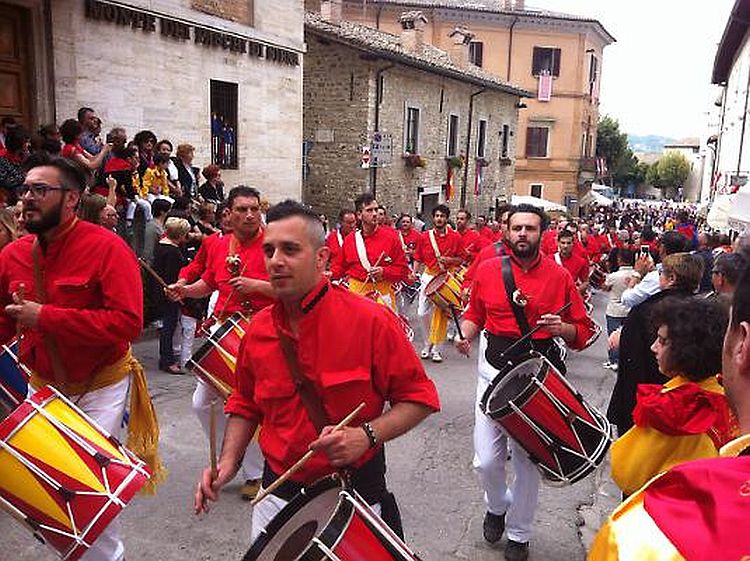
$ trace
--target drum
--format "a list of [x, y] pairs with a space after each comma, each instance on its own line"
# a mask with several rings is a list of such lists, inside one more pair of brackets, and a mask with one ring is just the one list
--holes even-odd
[[13, 410], [25, 400], [28, 392], [28, 382], [30, 375], [29, 370], [23, 365], [19, 364], [17, 356], [18, 350], [18, 342], [14, 339], [7, 345], [0, 346], [0, 405], [9, 411]]
[[591, 271], [589, 277], [589, 282], [592, 287], [596, 289], [601, 289], [604, 285], [606, 277], [606, 273], [599, 264], [592, 264]]
[[306, 488], [289, 503], [269, 524], [261, 533], [245, 556], [243, 561], [294, 561], [299, 560], [364, 561], [420, 561], [417, 557], [359, 496], [356, 492], [344, 484], [338, 475], [331, 475]]
[[241, 312], [235, 312], [212, 333], [208, 335], [206, 340], [186, 364], [193, 372], [197, 376], [216, 390], [226, 402], [234, 386], [234, 376], [240, 344], [245, 333], [248, 321]]
[[372, 290], [363, 296], [385, 307], [387, 310], [395, 315], [399, 321], [400, 325], [409, 341], [413, 341], [414, 336], [414, 332], [407, 317], [402, 314], [399, 314], [395, 312], [389, 303], [390, 297], [385, 298], [383, 294], [376, 290]]
[[588, 403], [542, 354], [531, 352], [509, 360], [489, 386], [482, 398], [480, 405], [483, 412], [502, 426], [505, 430], [528, 454], [548, 482], [560, 485], [572, 484], [586, 477], [602, 462], [613, 438], [611, 425], [602, 414]]
[[431, 279], [425, 288], [425, 294], [428, 299], [439, 308], [450, 313], [454, 310], [463, 310], [464, 304], [461, 284], [455, 276], [449, 273], [443, 273]]
[[591, 321], [592, 326], [593, 330], [593, 334], [586, 342], [582, 350], [588, 348], [593, 345], [602, 333], [602, 327], [598, 324], [592, 320]]
[[74, 561], [81, 557], [151, 476], [148, 467], [51, 386], [46, 386], [24, 401], [10, 416], [0, 423], [0, 505], [19, 521], [23, 521], [37, 539], [49, 545], [63, 560]]

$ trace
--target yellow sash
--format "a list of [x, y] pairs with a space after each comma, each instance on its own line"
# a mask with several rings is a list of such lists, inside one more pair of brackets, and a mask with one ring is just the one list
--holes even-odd
[[[130, 347], [126, 354], [114, 364], [102, 368], [90, 381], [82, 383], [66, 383], [63, 393], [68, 396], [74, 396], [113, 385], [132, 374], [130, 388], [130, 397], [127, 448], [146, 463], [152, 471], [152, 476], [139, 492], [150, 495], [155, 494], [157, 485], [165, 480], [167, 472], [158, 454], [159, 432], [158, 420], [148, 390], [146, 377], [143, 367], [133, 355]], [[40, 377], [36, 373], [32, 373], [30, 384], [38, 389], [50, 382]]]

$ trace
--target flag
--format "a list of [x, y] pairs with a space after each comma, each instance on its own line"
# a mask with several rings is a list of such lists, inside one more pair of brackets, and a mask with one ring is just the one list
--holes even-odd
[[447, 166], [447, 178], [445, 188], [445, 193], [446, 201], [450, 201], [453, 196], [455, 187], [454, 186], [454, 169], [449, 163]]
[[481, 193], [482, 183], [482, 174], [483, 166], [480, 159], [477, 159], [476, 162], [475, 177], [474, 190], [474, 194], [478, 197]]
[[540, 74], [539, 76], [538, 95], [537, 99], [540, 101], [550, 102], [552, 95], [552, 84], [553, 78], [549, 72], [545, 71]]

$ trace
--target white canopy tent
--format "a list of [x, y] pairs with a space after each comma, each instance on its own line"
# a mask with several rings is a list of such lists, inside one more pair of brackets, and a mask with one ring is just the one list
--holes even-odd
[[729, 227], [740, 232], [750, 229], [750, 185], [744, 185], [735, 193], [729, 209], [727, 222]]
[[565, 206], [540, 198], [528, 195], [513, 195], [511, 201], [512, 205], [527, 204], [542, 208], [546, 211], [555, 211], [566, 212], [569, 210]]
[[580, 205], [584, 205], [593, 204], [599, 206], [611, 206], [614, 201], [601, 193], [595, 190], [591, 190], [584, 195], [581, 199]]
[[727, 230], [729, 227], [729, 215], [735, 195], [730, 195], [718, 195], [711, 204], [706, 217], [707, 224], [712, 228], [719, 230]]

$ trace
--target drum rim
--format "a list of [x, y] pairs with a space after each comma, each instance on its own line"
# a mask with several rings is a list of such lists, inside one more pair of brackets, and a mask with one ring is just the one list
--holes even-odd
[[[505, 366], [499, 370], [495, 377], [488, 386], [480, 402], [480, 406], [483, 413], [494, 421], [506, 416], [510, 410], [510, 406], [507, 404], [491, 413], [488, 409], [491, 398], [495, 391], [507, 376], [511, 370], [532, 359], [540, 359], [542, 363], [554, 367], [548, 359], [543, 354], [536, 351], [530, 351], [509, 358]], [[518, 401], [513, 401], [517, 406], [521, 407], [526, 404], [533, 395], [528, 395], [528, 390], [534, 384], [530, 382], [518, 394]], [[540, 381], [545, 380], [542, 377]]]
[[221, 341], [228, 333], [232, 329], [237, 326], [236, 322], [231, 321], [235, 316], [239, 315], [242, 320], [248, 321], [242, 313], [238, 311], [229, 316], [217, 329], [214, 333], [208, 334], [205, 341], [191, 357], [189, 361], [198, 364], [209, 354], [210, 350], [214, 349], [215, 345]]
[[[427, 296], [437, 291], [436, 289], [430, 290], [431, 285], [435, 284], [435, 285], [439, 284], [435, 281], [441, 280], [448, 277], [448, 272], [442, 272], [430, 279], [425, 286], [425, 295]], [[440, 283], [441, 287], [443, 283]]]
[[[339, 491], [344, 491], [346, 486], [342, 478], [337, 474], [331, 474], [302, 489], [268, 524], [259, 534], [243, 558], [243, 561], [256, 561], [276, 535], [302, 507], [324, 492], [339, 486]], [[329, 537], [335, 522], [341, 519], [349, 520], [354, 510], [354, 506], [344, 498], [340, 493], [336, 509], [332, 512], [326, 523], [316, 532], [315, 537], [319, 539], [329, 547], [335, 547], [335, 545], [329, 545]], [[315, 555], [314, 541], [309, 544], [299, 555], [298, 560], [320, 559], [319, 554]], [[339, 531], [334, 537], [334, 544], [343, 533]]]

